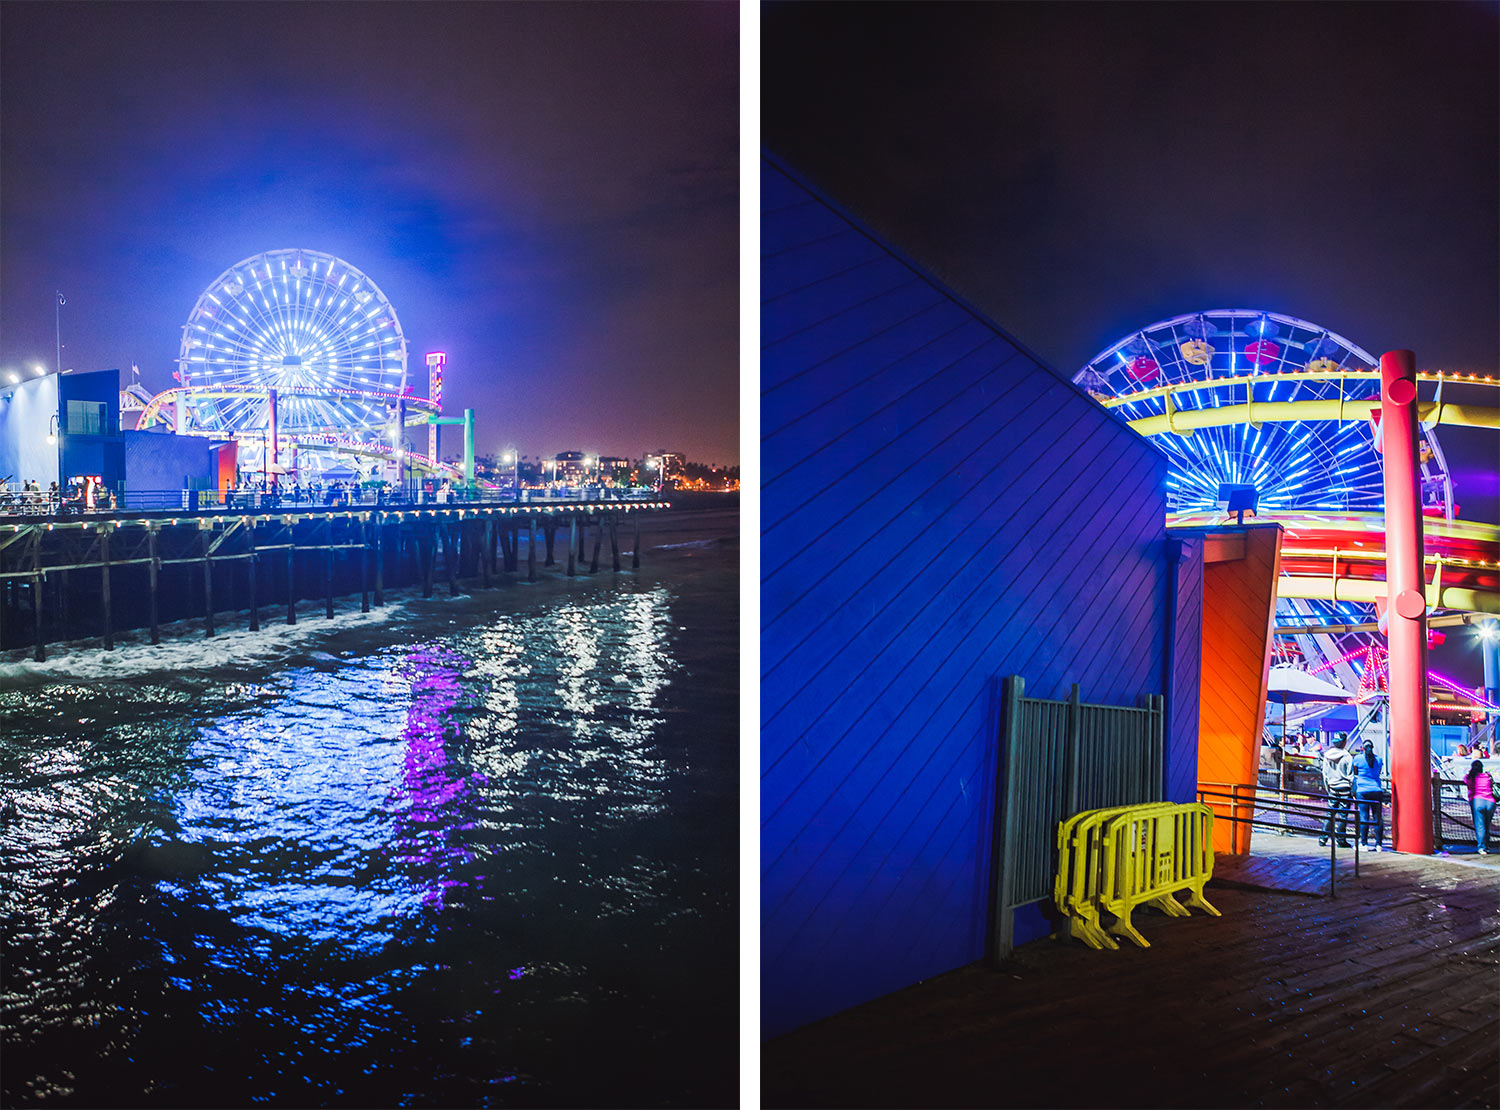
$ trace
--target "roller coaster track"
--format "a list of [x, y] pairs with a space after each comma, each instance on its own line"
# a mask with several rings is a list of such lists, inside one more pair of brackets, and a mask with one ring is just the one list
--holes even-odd
[[[394, 403], [403, 400], [408, 407], [406, 426], [427, 426], [428, 416], [441, 413], [440, 405], [428, 398], [391, 392], [294, 388], [277, 391], [279, 397], [290, 398], [337, 399], [350, 396], [365, 400], [376, 399]], [[351, 439], [348, 432], [337, 428], [316, 428], [282, 432], [279, 437], [302, 446], [331, 446], [345, 454], [395, 461], [400, 457], [397, 450], [377, 442]], [[136, 427], [143, 430], [163, 421], [161, 410], [167, 403], [176, 403], [179, 398], [223, 400], [236, 399], [266, 399], [268, 391], [263, 389], [190, 388], [170, 389], [154, 396], [142, 411]], [[425, 455], [406, 452], [403, 460], [412, 470], [463, 480], [462, 468], [450, 464], [432, 461]], [[245, 437], [254, 440], [264, 439], [265, 432], [259, 429], [236, 433], [188, 427], [180, 434], [221, 439]]]
[[[318, 390], [306, 388], [292, 388], [276, 391], [281, 398], [302, 397], [321, 400], [337, 400], [343, 398], [384, 401], [388, 403], [405, 402], [409, 409], [406, 425], [425, 425], [427, 416], [440, 414], [441, 409], [437, 403], [428, 398], [392, 392], [349, 390]], [[266, 399], [269, 391], [265, 389], [239, 389], [184, 387], [164, 391], [155, 395], [142, 411], [136, 427], [146, 429], [162, 419], [161, 410], [168, 403], [174, 404], [180, 399], [235, 400]], [[187, 428], [183, 434], [224, 437], [226, 432]], [[331, 433], [338, 429], [324, 429]]]

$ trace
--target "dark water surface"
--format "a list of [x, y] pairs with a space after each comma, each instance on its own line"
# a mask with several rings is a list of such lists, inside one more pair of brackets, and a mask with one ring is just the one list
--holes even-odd
[[734, 514], [685, 514], [654, 524], [640, 572], [506, 586], [470, 597], [403, 600], [380, 612], [200, 640], [187, 628], [163, 648], [75, 649], [42, 666], [0, 664], [0, 911], [3, 918], [4, 1100], [7, 1105], [641, 1105], [720, 1106], [736, 1102], [737, 949], [738, 581]]

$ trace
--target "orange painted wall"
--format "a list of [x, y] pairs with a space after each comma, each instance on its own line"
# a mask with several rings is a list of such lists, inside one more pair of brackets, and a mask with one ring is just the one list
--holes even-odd
[[218, 464], [217, 479], [217, 488], [221, 491], [229, 489], [234, 485], [237, 475], [237, 442], [230, 441], [217, 451]]
[[[1200, 783], [1255, 783], [1267, 690], [1282, 532], [1278, 524], [1206, 530], [1203, 605], [1202, 673], [1200, 696], [1198, 777]], [[1249, 828], [1221, 820], [1214, 823], [1214, 848], [1218, 852], [1249, 851]], [[1248, 817], [1253, 806], [1253, 791], [1246, 795], [1252, 805], [1240, 809], [1241, 816]], [[1229, 807], [1214, 806], [1216, 815], [1229, 816]]]

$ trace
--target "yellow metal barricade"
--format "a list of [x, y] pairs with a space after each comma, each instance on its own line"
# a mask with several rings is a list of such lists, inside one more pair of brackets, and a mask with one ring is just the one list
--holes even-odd
[[[1126, 936], [1142, 947], [1150, 946], [1131, 922], [1131, 912], [1140, 904], [1150, 904], [1173, 916], [1186, 916], [1188, 911], [1173, 895], [1186, 892], [1188, 904], [1219, 917], [1219, 911], [1208, 902], [1202, 892], [1213, 871], [1212, 812], [1205, 804], [1153, 803], [1085, 812], [1060, 823], [1058, 834], [1059, 868], [1054, 887], [1054, 901], [1068, 921], [1068, 933], [1095, 948], [1118, 948], [1114, 936]], [[1109, 912], [1116, 920], [1106, 927], [1101, 912]]]
[[1060, 823], [1058, 832], [1059, 870], [1054, 886], [1054, 902], [1068, 918], [1068, 934], [1098, 949], [1115, 949], [1119, 946], [1103, 926], [1099, 912], [1100, 903], [1108, 892], [1107, 883], [1114, 872], [1105, 859], [1105, 827], [1114, 818], [1131, 813], [1172, 807], [1167, 802], [1144, 806], [1122, 807], [1088, 811]]

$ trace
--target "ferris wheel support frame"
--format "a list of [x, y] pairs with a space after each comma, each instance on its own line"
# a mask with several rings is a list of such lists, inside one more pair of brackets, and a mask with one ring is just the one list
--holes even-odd
[[[475, 481], [475, 430], [473, 409], [465, 409], [463, 418], [443, 418], [435, 415], [427, 417], [426, 423], [432, 426], [433, 435], [440, 426], [461, 426], [464, 430], [464, 444], [463, 471], [465, 486], [472, 486]], [[437, 461], [433, 455], [433, 462]]]
[[1418, 406], [1415, 355], [1411, 350], [1393, 350], [1381, 356], [1381, 445], [1385, 500], [1387, 566], [1386, 579], [1389, 715], [1392, 748], [1393, 846], [1399, 851], [1430, 856], [1433, 850], [1432, 803], [1430, 780], [1431, 755], [1427, 679], [1427, 606], [1423, 568], [1423, 522], [1420, 493]]

